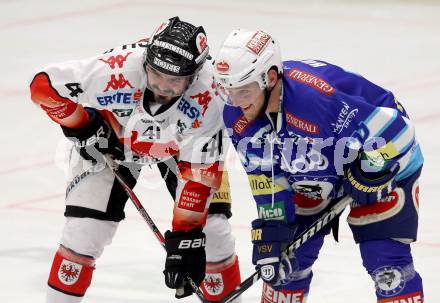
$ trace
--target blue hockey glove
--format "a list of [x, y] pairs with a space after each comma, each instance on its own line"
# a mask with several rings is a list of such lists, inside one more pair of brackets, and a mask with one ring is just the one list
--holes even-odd
[[294, 271], [298, 268], [293, 252], [288, 254], [281, 252], [286, 248], [288, 244], [294, 240], [294, 236], [296, 231], [296, 227], [290, 226], [281, 221], [256, 219], [252, 223], [252, 232], [253, 254], [252, 262], [261, 272], [261, 276], [264, 281], [275, 287], [286, 284], [292, 280]]
[[343, 182], [343, 187], [346, 193], [350, 195], [357, 204], [362, 205], [374, 203], [386, 197], [395, 189], [396, 185], [395, 177], [399, 170], [399, 163], [397, 162], [388, 169], [376, 172], [365, 172], [362, 168], [361, 156], [352, 163], [345, 172], [345, 178]]

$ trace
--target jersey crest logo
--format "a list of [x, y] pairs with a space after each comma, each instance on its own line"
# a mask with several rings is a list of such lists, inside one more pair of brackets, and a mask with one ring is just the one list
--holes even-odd
[[63, 260], [63, 261], [60, 266], [58, 273], [58, 277], [61, 282], [66, 285], [72, 285], [77, 282], [82, 269], [82, 265], [66, 260]]
[[115, 69], [116, 65], [117, 64], [119, 68], [122, 68], [124, 63], [127, 59], [127, 57], [133, 52], [129, 52], [124, 56], [120, 54], [119, 54], [115, 56], [111, 56], [107, 59], [98, 59], [101, 61], [109, 65], [111, 69]]
[[116, 75], [112, 74], [111, 77], [110, 81], [108, 82], [107, 86], [104, 91], [105, 92], [106, 92], [111, 88], [114, 90], [122, 89], [129, 85], [130, 88], [134, 88], [133, 87], [128, 80], [125, 79], [123, 74], [119, 74], [117, 80]]

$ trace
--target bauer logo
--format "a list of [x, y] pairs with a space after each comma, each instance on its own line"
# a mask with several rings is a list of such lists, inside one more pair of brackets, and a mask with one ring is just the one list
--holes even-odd
[[264, 219], [269, 220], [267, 219], [276, 220], [285, 220], [285, 211], [284, 202], [280, 201], [282, 202], [275, 202], [272, 208], [272, 203], [258, 205], [258, 216], [260, 219]]
[[267, 45], [271, 39], [270, 35], [262, 31], [257, 31], [253, 36], [248, 42], [246, 45], [246, 47], [257, 55], [259, 55], [261, 52]]
[[58, 277], [61, 282], [66, 285], [72, 285], [77, 282], [82, 269], [82, 265], [66, 260], [63, 260], [63, 261], [60, 266], [58, 273]]
[[215, 296], [219, 295], [223, 292], [224, 288], [224, 284], [223, 277], [221, 273], [207, 273], [203, 282], [203, 283], [208, 294]]

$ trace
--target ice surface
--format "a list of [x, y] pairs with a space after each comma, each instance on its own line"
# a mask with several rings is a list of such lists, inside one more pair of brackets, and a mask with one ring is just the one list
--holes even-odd
[[[0, 303], [44, 302], [47, 277], [54, 251], [57, 246], [63, 224], [63, 196], [64, 188], [63, 153], [66, 143], [59, 128], [30, 102], [27, 84], [34, 70], [49, 63], [88, 57], [112, 47], [136, 40], [150, 34], [158, 24], [169, 17], [176, 15], [205, 27], [214, 55], [222, 39], [234, 27], [269, 30], [282, 42], [284, 59], [313, 58], [329, 61], [360, 73], [393, 91], [406, 108], [413, 119], [426, 161], [421, 182], [421, 199], [419, 241], [412, 245], [416, 267], [424, 279], [426, 302], [440, 302], [440, 226], [439, 222], [440, 166], [440, 101], [440, 5], [435, 1], [243, 1], [180, 1], [176, 0], [148, 1], [12, 1], [2, 0], [0, 4], [0, 58], [1, 62], [0, 101], [2, 108], [0, 122], [1, 155], [0, 160]], [[92, 303], [174, 302], [173, 292], [164, 286], [162, 271], [164, 252], [131, 204], [127, 204], [127, 219], [121, 223], [112, 245], [107, 248], [97, 265], [92, 286], [83, 302]], [[342, 219], [340, 244], [328, 238], [314, 269], [315, 274], [309, 299], [311, 303], [326, 302], [375, 302], [373, 285], [362, 266], [360, 256], [346, 223]], [[232, 219], [243, 278], [252, 273], [249, 223], [256, 215], [244, 174], [237, 163], [235, 155], [231, 153], [231, 176], [234, 215]], [[163, 232], [170, 226], [172, 202], [156, 170], [145, 169], [140, 184], [134, 189]], [[255, 285], [244, 294], [243, 302], [259, 302], [261, 285]], [[179, 302], [198, 302], [193, 296]]]

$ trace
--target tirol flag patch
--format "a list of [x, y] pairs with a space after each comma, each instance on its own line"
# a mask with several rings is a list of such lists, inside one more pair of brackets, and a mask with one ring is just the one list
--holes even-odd
[[207, 273], [205, 278], [203, 282], [206, 290], [208, 294], [214, 296], [218, 295], [222, 293], [224, 289], [224, 283], [223, 278], [221, 273]]
[[72, 285], [76, 283], [77, 282], [80, 275], [82, 269], [82, 265], [69, 261], [64, 259], [61, 264], [58, 271], [58, 277], [61, 282], [66, 285]]

